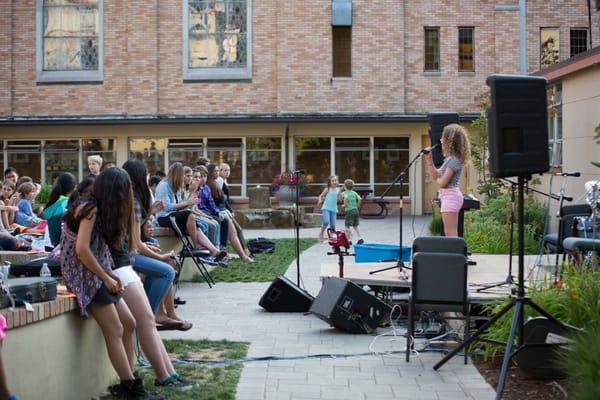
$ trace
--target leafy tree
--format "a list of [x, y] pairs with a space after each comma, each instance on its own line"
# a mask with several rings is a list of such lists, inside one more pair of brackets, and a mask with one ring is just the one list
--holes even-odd
[[504, 186], [503, 182], [499, 179], [491, 176], [487, 167], [488, 151], [488, 122], [487, 113], [489, 106], [489, 91], [481, 93], [475, 97], [481, 116], [472, 122], [472, 131], [470, 136], [471, 148], [471, 155], [474, 166], [478, 173], [478, 185], [477, 190], [479, 194], [484, 194], [488, 199], [496, 197], [502, 194]]

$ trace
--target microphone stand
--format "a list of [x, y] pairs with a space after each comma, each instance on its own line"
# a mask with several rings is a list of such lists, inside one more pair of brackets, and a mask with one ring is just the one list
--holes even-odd
[[299, 192], [300, 174], [302, 173], [300, 170], [294, 171], [296, 179], [295, 202], [295, 222], [296, 256], [297, 281], [297, 285], [300, 289], [300, 259], [299, 228], [300, 224], [299, 217]]
[[400, 274], [405, 269], [412, 269], [404, 264], [402, 255], [403, 251], [402, 244], [403, 246], [403, 190], [404, 178], [410, 168], [426, 151], [421, 150], [406, 166], [389, 186], [385, 190], [380, 196], [380, 199], [383, 200], [387, 193], [393, 188], [395, 184], [399, 182], [400, 188], [399, 208], [400, 212], [399, 225], [399, 256], [396, 266], [387, 267], [375, 270], [369, 272], [370, 275], [381, 272], [396, 268], [398, 268]]

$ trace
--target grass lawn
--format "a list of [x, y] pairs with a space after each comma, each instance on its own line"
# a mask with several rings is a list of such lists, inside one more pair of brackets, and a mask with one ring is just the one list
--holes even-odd
[[[216, 282], [267, 282], [271, 281], [277, 276], [284, 273], [295, 258], [295, 239], [272, 239], [276, 243], [274, 253], [270, 254], [264, 253], [256, 255], [254, 264], [246, 263], [238, 259], [231, 260], [227, 268], [217, 267], [210, 272]], [[304, 238], [300, 240], [300, 252], [304, 251], [318, 242], [317, 238]], [[200, 283], [204, 281], [198, 273], [193, 280]], [[230, 253], [234, 251], [227, 249]]]
[[[145, 369], [140, 372], [144, 380], [145, 387], [149, 390], [160, 394], [170, 400], [192, 399], [197, 400], [234, 400], [236, 388], [244, 364], [220, 364], [216, 365], [191, 363], [186, 365], [180, 364], [173, 364], [181, 376], [188, 380], [196, 382], [198, 385], [190, 390], [183, 392], [175, 389], [157, 388], [153, 385], [155, 377], [152, 369]], [[197, 340], [164, 340], [166, 348], [172, 359], [200, 360], [223, 359], [231, 360], [245, 358], [249, 344], [244, 342]]]

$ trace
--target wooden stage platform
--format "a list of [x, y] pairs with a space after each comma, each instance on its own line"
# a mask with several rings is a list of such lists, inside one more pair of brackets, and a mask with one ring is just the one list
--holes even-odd
[[[473, 254], [471, 259], [478, 264], [468, 266], [468, 275], [469, 295], [471, 303], [486, 303], [507, 296], [510, 292], [509, 286], [505, 285], [477, 293], [477, 289], [487, 284], [502, 282], [507, 278], [509, 266], [509, 259], [507, 255], [493, 255]], [[411, 288], [411, 270], [406, 269], [401, 275], [397, 268], [392, 269], [374, 274], [368, 274], [371, 271], [390, 266], [395, 266], [396, 262], [362, 263], [352, 263], [345, 261], [343, 277], [357, 284], [390, 288]], [[320, 275], [321, 279], [331, 276], [339, 276], [339, 265], [335, 263], [322, 263]], [[551, 279], [551, 276], [544, 267], [538, 267], [532, 275], [538, 280], [544, 278]], [[525, 256], [525, 278], [534, 267], [536, 256]], [[518, 270], [518, 261], [516, 256], [513, 256], [513, 274], [516, 281]]]

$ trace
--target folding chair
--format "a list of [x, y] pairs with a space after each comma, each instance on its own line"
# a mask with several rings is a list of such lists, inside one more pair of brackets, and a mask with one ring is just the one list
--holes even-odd
[[[407, 344], [406, 349], [406, 361], [410, 361], [410, 352], [413, 344], [411, 340], [414, 336], [414, 315], [418, 311], [461, 312], [465, 317], [464, 337], [466, 341], [469, 336], [470, 314], [470, 305], [468, 300], [467, 279], [468, 260], [466, 255], [467, 249], [464, 239], [456, 237], [425, 237], [414, 239], [413, 250], [418, 250], [413, 256], [412, 265], [413, 269], [412, 276], [411, 293], [409, 299]], [[464, 363], [469, 359], [465, 350]]]
[[591, 209], [589, 205], [585, 204], [576, 204], [561, 207], [559, 214], [559, 221], [558, 232], [546, 234], [543, 240], [543, 249], [546, 250], [546, 254], [556, 254], [555, 266], [556, 270], [556, 275], [558, 278], [558, 267], [560, 254], [563, 254], [563, 262], [566, 258], [566, 254], [563, 245], [564, 240], [572, 236], [572, 226], [573, 222], [576, 217], [587, 216], [591, 215]]
[[[209, 251], [205, 250], [194, 249], [194, 248], [188, 236], [183, 234], [176, 223], [175, 216], [171, 215], [169, 217], [172, 229], [180, 240], [182, 244], [182, 249], [177, 255], [178, 262], [183, 268], [184, 261], [189, 258], [192, 259], [198, 270], [211, 289], [215, 282], [201, 257], [204, 256], [209, 255]], [[178, 283], [180, 271], [176, 277]]]

